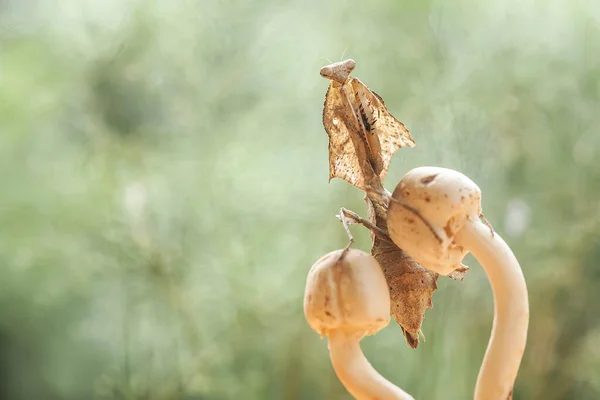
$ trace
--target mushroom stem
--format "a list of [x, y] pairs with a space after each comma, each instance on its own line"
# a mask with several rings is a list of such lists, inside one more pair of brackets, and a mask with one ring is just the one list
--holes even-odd
[[493, 293], [494, 301], [494, 318], [491, 336], [477, 380], [474, 400], [495, 399], [510, 399], [513, 387], [522, 358], [526, 343], [529, 317], [528, 294], [524, 277], [518, 262], [512, 251], [501, 237], [496, 233], [492, 234], [489, 227], [478, 220], [469, 219], [455, 237], [455, 243], [471, 252], [481, 265], [488, 276]]
[[374, 399], [383, 400], [414, 400], [413, 397], [381, 376], [368, 361], [363, 353], [359, 343], [363, 335], [363, 333], [339, 329], [329, 331], [328, 337], [329, 339], [328, 345], [332, 364], [338, 377], [350, 394], [357, 400], [370, 400]]

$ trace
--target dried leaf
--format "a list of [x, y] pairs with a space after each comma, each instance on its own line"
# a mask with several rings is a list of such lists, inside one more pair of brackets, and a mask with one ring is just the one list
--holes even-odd
[[354, 60], [347, 60], [321, 68], [321, 75], [331, 80], [325, 99], [323, 114], [323, 124], [329, 137], [329, 179], [336, 177], [343, 179], [360, 189], [365, 190], [367, 184], [372, 178], [373, 173], [381, 182], [385, 177], [393, 155], [400, 147], [415, 146], [413, 138], [405, 125], [390, 114], [380, 96], [370, 90], [358, 79], [349, 76], [355, 65]]
[[342, 85], [332, 80], [327, 92], [323, 115], [323, 124], [329, 136], [329, 180], [336, 177], [343, 179], [361, 190], [366, 190], [366, 180], [365, 176], [371, 168], [369, 164], [364, 141], [364, 136], [359, 127], [352, 109], [348, 104]]
[[371, 91], [357, 78], [351, 78], [349, 82], [354, 90], [357, 110], [361, 118], [358, 122], [362, 122], [372, 156], [375, 161], [374, 169], [379, 178], [383, 181], [387, 173], [393, 154], [399, 149], [403, 147], [413, 147], [415, 143], [413, 138], [406, 126], [392, 115], [387, 109], [383, 100], [377, 93]]
[[[406, 126], [390, 114], [380, 96], [371, 91], [358, 79], [349, 76], [356, 64], [352, 59], [322, 67], [320, 74], [331, 81], [325, 99], [323, 114], [323, 123], [329, 138], [329, 179], [336, 177], [341, 178], [365, 192], [372, 189], [384, 191], [382, 181], [385, 177], [394, 153], [401, 147], [414, 146], [414, 141]], [[371, 253], [378, 261], [383, 268], [390, 291], [392, 308], [390, 312], [402, 329], [407, 342], [411, 347], [416, 348], [419, 342], [419, 333], [426, 309], [432, 307], [432, 293], [437, 288], [436, 283], [438, 275], [423, 268], [393, 243], [389, 237], [387, 226], [387, 205], [367, 196], [366, 200], [370, 217], [360, 222], [371, 229], [373, 243]], [[341, 212], [340, 217], [346, 228], [352, 243], [352, 237]], [[375, 232], [385, 237], [375, 236]]]
[[[432, 296], [437, 287], [438, 274], [424, 268], [411, 258], [390, 240], [385, 240], [372, 233], [372, 246], [371, 253], [381, 265], [389, 287], [391, 300], [391, 315], [401, 327], [407, 343], [411, 348], [416, 348], [419, 343], [419, 334], [426, 309], [432, 307]], [[387, 233], [387, 226], [386, 221], [387, 209], [366, 197], [369, 221]]]

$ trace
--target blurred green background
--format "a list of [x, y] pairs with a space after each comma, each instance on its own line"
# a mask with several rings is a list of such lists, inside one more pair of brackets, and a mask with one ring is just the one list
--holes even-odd
[[[485, 215], [518, 255], [529, 285], [532, 312], [529, 341], [515, 390], [515, 399], [599, 399], [600, 393], [600, 5], [597, 1], [465, 0], [286, 1], [1, 0], [0, 9], [0, 365], [2, 399], [351, 399], [332, 372], [326, 345], [306, 324], [302, 311], [303, 284], [310, 266], [325, 253], [346, 245], [346, 234], [334, 216], [342, 205], [366, 216], [362, 193], [337, 178], [328, 184], [327, 138], [320, 120], [327, 82], [317, 74], [320, 67], [343, 56], [358, 61], [354, 74], [384, 98], [389, 110], [410, 128], [418, 146], [397, 152], [385, 184], [390, 190], [406, 171], [421, 164], [458, 168], [482, 187]], [[493, 303], [486, 277], [470, 256], [466, 263], [474, 267], [462, 283], [441, 278], [423, 327], [428, 342], [409, 350], [395, 321], [379, 335], [363, 340], [363, 348], [376, 369], [419, 399], [470, 399], [491, 328]], [[370, 242], [366, 230], [353, 226], [358, 248], [369, 250]]]

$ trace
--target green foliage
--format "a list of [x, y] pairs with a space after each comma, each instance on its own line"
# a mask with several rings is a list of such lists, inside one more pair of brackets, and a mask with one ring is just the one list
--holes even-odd
[[[3, 189], [0, 202], [0, 366], [7, 399], [349, 399], [332, 371], [325, 344], [306, 325], [302, 312], [303, 287], [309, 267], [325, 252], [346, 245], [346, 235], [334, 216], [342, 205], [365, 214], [361, 193], [338, 179], [327, 184], [327, 138], [320, 119], [327, 82], [317, 75], [327, 56], [336, 61], [343, 50], [358, 63], [354, 74], [384, 98], [390, 111], [410, 127], [418, 147], [397, 152], [385, 185], [390, 189], [408, 169], [424, 164], [458, 168], [482, 187], [485, 214], [516, 252], [529, 283], [532, 315], [529, 340], [514, 399], [597, 399], [600, 395], [600, 302], [596, 288], [600, 250], [600, 166], [600, 7], [594, 2], [443, 1], [305, 2], [248, 1], [144, 2], [138, 0], [35, 2], [0, 2], [0, 182]], [[441, 280], [423, 327], [428, 340], [415, 351], [408, 349], [396, 324], [364, 342], [368, 357], [381, 373], [420, 399], [470, 398], [491, 327], [492, 298], [484, 273], [474, 267], [463, 283]], [[368, 233], [356, 228], [357, 248], [369, 249]]]

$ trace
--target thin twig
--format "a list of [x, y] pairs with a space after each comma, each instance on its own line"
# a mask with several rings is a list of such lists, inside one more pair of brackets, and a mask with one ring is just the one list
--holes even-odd
[[364, 226], [370, 230], [378, 237], [383, 240], [393, 243], [387, 232], [386, 232], [369, 221], [361, 217], [353, 211], [346, 209], [342, 207], [340, 210], [340, 214], [335, 216], [342, 222], [348, 235], [353, 242], [353, 238], [350, 232], [349, 228], [349, 224], [359, 224]]

